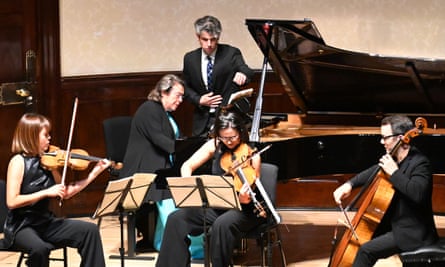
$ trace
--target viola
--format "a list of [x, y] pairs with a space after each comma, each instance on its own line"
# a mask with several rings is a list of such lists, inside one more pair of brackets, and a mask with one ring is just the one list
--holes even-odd
[[[104, 159], [104, 158], [89, 155], [88, 152], [82, 149], [72, 149], [69, 154], [68, 165], [71, 169], [79, 171], [87, 169], [91, 161], [92, 162], [97, 162]], [[48, 169], [55, 169], [59, 167], [63, 167], [65, 162], [66, 154], [66, 150], [63, 150], [56, 146], [50, 145], [48, 151], [43, 154], [40, 160], [43, 166]], [[111, 166], [116, 169], [122, 169], [122, 163], [116, 163], [112, 162]]]
[[[369, 185], [365, 185], [353, 201], [354, 204], [359, 198], [363, 198], [361, 204], [351, 223], [345, 213], [351, 205], [344, 209], [340, 206], [348, 222], [346, 230], [337, 244], [335, 235], [333, 244], [336, 245], [330, 258], [329, 267], [348, 267], [352, 265], [356, 255], [361, 245], [371, 239], [374, 233], [384, 216], [390, 204], [394, 194], [394, 189], [388, 179], [388, 176], [379, 166], [369, 178]], [[427, 124], [425, 118], [417, 118], [415, 122], [416, 128], [410, 130], [396, 144], [389, 154], [393, 157], [402, 144], [409, 144], [411, 140], [422, 133]]]
[[248, 193], [253, 203], [255, 208], [254, 212], [260, 217], [267, 218], [267, 213], [264, 208], [260, 201], [258, 201], [252, 188], [256, 179], [257, 179], [258, 175], [257, 171], [253, 168], [250, 161], [253, 150], [246, 144], [241, 144], [235, 151], [231, 152], [227, 152], [222, 155], [220, 163], [221, 167], [228, 173], [232, 174], [234, 178], [234, 186], [236, 191], [239, 192], [244, 184], [249, 184]]

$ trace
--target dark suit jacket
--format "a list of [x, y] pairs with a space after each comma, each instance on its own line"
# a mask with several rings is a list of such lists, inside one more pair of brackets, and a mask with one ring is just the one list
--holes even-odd
[[[220, 94], [223, 98], [223, 105], [227, 104], [231, 94], [239, 90], [239, 87], [232, 81], [236, 72], [243, 72], [247, 77], [247, 84], [253, 76], [253, 72], [246, 64], [239, 49], [225, 44], [219, 44], [216, 52], [212, 78], [214, 87], [215, 94]], [[202, 78], [201, 63], [201, 57], [202, 49], [199, 48], [188, 53], [184, 56], [183, 69], [183, 78], [185, 82], [185, 98], [196, 106], [193, 117], [193, 136], [201, 135], [206, 132], [209, 119], [209, 108], [198, 105], [200, 97], [208, 92]]]
[[[435, 227], [432, 209], [432, 175], [431, 166], [429, 160], [414, 147], [411, 148], [407, 156], [399, 165], [399, 168], [389, 179], [395, 189], [395, 193], [391, 202], [390, 206], [384, 216], [382, 224], [388, 223], [389, 229], [385, 230], [393, 231], [396, 242], [399, 248], [404, 251], [414, 250], [419, 247], [431, 244], [437, 240], [437, 232]], [[363, 185], [371, 174], [378, 166], [376, 165], [360, 173], [349, 181], [354, 188]]]
[[133, 117], [130, 134], [123, 164], [123, 168], [120, 174], [121, 178], [131, 176], [135, 173], [141, 172], [146, 173], [153, 173], [158, 169], [171, 167], [169, 159], [169, 155], [175, 152], [175, 138], [174, 131], [170, 123], [167, 115], [161, 103], [149, 100], [140, 106]]

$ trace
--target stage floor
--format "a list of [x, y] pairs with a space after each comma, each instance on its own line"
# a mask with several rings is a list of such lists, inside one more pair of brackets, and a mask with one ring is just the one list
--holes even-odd
[[[341, 212], [325, 211], [299, 211], [283, 210], [279, 212], [283, 219], [283, 223], [280, 228], [284, 248], [288, 265], [286, 266], [325, 267], [328, 265], [334, 229], [338, 219], [342, 219]], [[108, 267], [117, 267], [122, 265], [120, 259], [110, 259], [110, 255], [119, 255], [120, 237], [119, 222], [117, 216], [108, 216], [103, 219], [101, 225], [101, 231], [106, 259], [106, 263]], [[260, 251], [254, 240], [248, 242], [246, 254], [234, 258], [236, 266], [260, 266]], [[19, 253], [14, 253], [0, 252], [0, 266], [16, 266]], [[155, 265], [155, 260], [126, 259], [123, 265], [133, 267], [150, 267]], [[403, 266], [396, 255], [387, 259], [379, 261], [376, 266]], [[80, 259], [75, 249], [69, 249], [69, 266], [79, 266]], [[441, 236], [445, 236], [445, 216], [436, 216], [436, 224], [439, 230]], [[278, 250], [274, 250], [274, 266], [279, 266]], [[62, 263], [56, 262], [51, 262], [50, 267], [63, 267]], [[157, 253], [144, 253], [137, 256], [152, 256], [156, 259]], [[79, 218], [80, 219], [95, 222], [97, 222], [88, 218]], [[203, 266], [202, 264], [193, 264], [194, 267]], [[53, 253], [60, 253], [60, 250]]]

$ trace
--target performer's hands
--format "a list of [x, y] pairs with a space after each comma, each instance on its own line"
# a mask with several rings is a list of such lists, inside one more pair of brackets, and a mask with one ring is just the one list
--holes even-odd
[[66, 189], [65, 185], [61, 184], [56, 184], [46, 189], [46, 195], [49, 197], [58, 197], [61, 199], [63, 199], [64, 198], [66, 193]]
[[386, 173], [390, 176], [396, 171], [398, 170], [398, 166], [397, 164], [391, 155], [387, 154], [386, 154], [380, 158], [379, 165], [384, 171]]
[[233, 77], [233, 82], [237, 84], [239, 86], [241, 86], [245, 84], [247, 80], [247, 76], [243, 73], [239, 72], [236, 72], [234, 78]]
[[91, 169], [90, 175], [95, 178], [102, 172], [106, 169], [111, 166], [111, 161], [107, 159], [103, 159], [99, 161], [98, 161], [92, 170]]
[[250, 185], [246, 183], [245, 185], [244, 183], [240, 190], [238, 195], [240, 203], [245, 204], [247, 204], [251, 202], [251, 198], [248, 192], [249, 192], [249, 189]]
[[200, 103], [198, 103], [202, 106], [207, 106], [212, 108], [216, 108], [217, 107], [222, 103], [222, 99], [223, 99], [221, 95], [214, 95], [214, 93], [213, 92], [209, 92], [209, 93], [202, 95], [200, 99]]
[[333, 196], [334, 199], [337, 204], [339, 205], [342, 203], [341, 200], [348, 197], [350, 194], [352, 190], [352, 187], [350, 183], [345, 183], [339, 187], [334, 191]]
[[65, 199], [68, 199], [75, 195], [81, 191], [89, 184], [95, 179], [96, 179], [98, 175], [111, 165], [111, 161], [110, 161], [106, 159], [101, 159], [103, 160], [98, 161], [94, 167], [89, 173], [87, 178], [70, 183], [66, 185], [65, 195]]

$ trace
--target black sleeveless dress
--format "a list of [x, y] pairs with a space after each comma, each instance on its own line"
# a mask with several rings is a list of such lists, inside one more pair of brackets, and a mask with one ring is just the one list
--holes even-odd
[[[21, 229], [25, 227], [30, 227], [38, 229], [43, 229], [52, 222], [62, 220], [55, 217], [53, 213], [49, 209], [49, 198], [45, 198], [31, 205], [10, 210], [6, 219], [4, 227], [4, 241], [3, 246], [7, 248], [12, 247], [16, 233]], [[51, 172], [42, 168], [40, 164], [40, 157], [23, 157], [24, 161], [24, 174], [20, 192], [22, 194], [28, 194], [40, 191], [53, 186], [55, 182]]]

